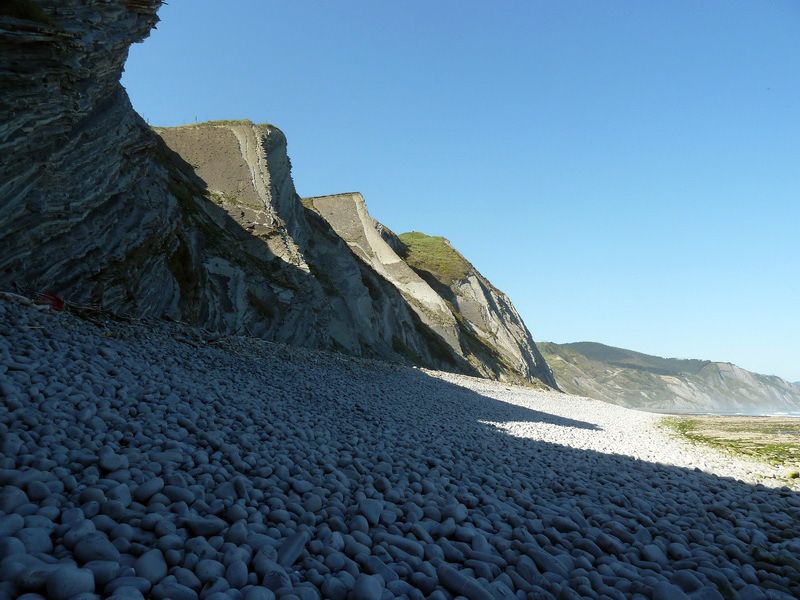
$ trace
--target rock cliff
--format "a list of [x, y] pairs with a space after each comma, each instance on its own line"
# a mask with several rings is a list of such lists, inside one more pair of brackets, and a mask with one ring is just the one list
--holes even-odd
[[458, 340], [456, 320], [446, 302], [400, 258], [381, 236], [383, 226], [370, 217], [363, 196], [358, 193], [349, 193], [303, 199], [304, 206], [320, 215], [347, 244], [354, 254], [383, 278], [397, 288], [421, 320], [441, 337], [456, 352], [460, 354], [461, 350]]
[[[246, 233], [248, 243], [266, 249], [271, 257], [272, 271], [269, 286], [276, 296], [258, 298], [259, 313], [250, 315], [247, 329], [254, 332], [260, 323], [273, 323], [276, 329], [259, 332], [264, 337], [297, 345], [334, 349], [351, 354], [403, 361], [437, 368], [474, 372], [466, 362], [420, 320], [397, 289], [356, 256], [320, 215], [305, 209], [294, 189], [284, 135], [276, 127], [243, 121], [225, 121], [156, 130], [171, 150], [191, 167], [209, 204], [220, 210]], [[250, 280], [244, 292], [251, 299], [258, 291]], [[236, 314], [247, 313], [246, 296]]]
[[538, 379], [557, 389], [556, 381], [524, 322], [507, 296], [496, 288], [443, 237], [431, 236], [418, 232], [412, 232], [396, 236], [385, 228], [382, 233], [412, 269], [442, 297], [450, 308], [457, 322], [459, 341], [463, 352], [474, 366], [487, 376], [501, 380]]
[[[477, 372], [484, 376], [509, 382], [523, 382], [538, 379], [556, 388], [555, 381], [524, 323], [507, 297], [493, 286], [444, 239], [415, 233], [398, 236], [369, 216], [362, 194], [350, 193], [304, 199], [306, 206], [318, 212], [347, 243], [356, 254], [400, 290], [420, 319], [443, 338], [452, 349], [467, 360]], [[458, 273], [443, 275], [437, 254], [442, 248], [459, 267]]]
[[800, 387], [778, 377], [752, 373], [730, 363], [701, 360], [668, 359], [589, 342], [566, 344], [545, 343], [540, 344], [541, 350], [555, 374], [560, 387], [569, 393], [578, 394], [628, 407], [661, 412], [684, 413], [800, 413]]
[[[245, 333], [281, 342], [516, 381], [553, 383], [546, 366], [527, 348], [531, 361], [508, 362], [503, 353], [465, 351], [463, 317], [383, 240], [362, 203], [353, 203], [354, 235], [362, 241], [354, 244], [338, 221], [315, 207], [304, 207], [294, 187], [284, 134], [275, 127], [236, 120], [152, 131], [134, 111], [119, 81], [130, 43], [143, 40], [157, 21], [158, 0], [114, 0], [92, 5], [76, 0], [21, 0], [0, 8], [0, 81], [3, 91], [0, 107], [0, 288], [33, 293], [51, 291], [73, 304], [95, 305], [110, 311], [142, 317], [172, 318], [226, 333]], [[513, 333], [494, 331], [495, 339], [504, 340], [525, 331], [520, 319]]]

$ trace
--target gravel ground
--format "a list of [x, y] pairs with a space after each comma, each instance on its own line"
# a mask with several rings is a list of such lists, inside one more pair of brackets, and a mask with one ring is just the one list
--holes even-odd
[[662, 419], [670, 415], [638, 411], [591, 399], [555, 393], [546, 394], [522, 388], [503, 385], [485, 380], [446, 373], [425, 371], [430, 375], [470, 389], [485, 396], [552, 415], [578, 420], [593, 427], [572, 427], [540, 421], [504, 422], [490, 423], [514, 436], [565, 445], [576, 448], [606, 453], [620, 454], [646, 461], [691, 468], [697, 468], [705, 472], [750, 483], [760, 483], [767, 486], [800, 488], [800, 482], [786, 478], [787, 469], [720, 452], [706, 446], [691, 443], [677, 436], [659, 424]]
[[683, 444], [654, 427], [656, 416], [582, 399], [238, 338], [219, 339], [179, 325], [96, 324], [0, 298], [0, 598], [200, 598], [376, 600], [387, 598], [471, 599], [512, 598], [800, 598], [800, 495], [792, 490], [744, 482], [766, 477], [756, 467]]

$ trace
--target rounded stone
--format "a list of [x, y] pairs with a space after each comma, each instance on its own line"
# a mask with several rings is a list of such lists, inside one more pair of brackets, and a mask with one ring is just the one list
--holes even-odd
[[82, 563], [98, 560], [108, 560], [118, 562], [120, 557], [120, 553], [106, 537], [98, 533], [91, 533], [80, 539], [75, 545], [73, 552], [78, 561]]
[[64, 565], [58, 567], [51, 572], [46, 581], [46, 586], [48, 597], [54, 600], [67, 600], [79, 594], [88, 593], [93, 593], [95, 589], [94, 574], [89, 570]]
[[8, 537], [0, 539], [0, 562], [7, 557], [15, 555], [22, 555], [26, 553], [26, 548], [22, 541], [14, 537]]
[[268, 588], [260, 586], [252, 586], [245, 591], [242, 595], [242, 600], [275, 600], [275, 594]]
[[383, 579], [376, 575], [365, 575], [363, 574], [359, 576], [353, 589], [353, 600], [381, 600], [383, 592]]
[[30, 499], [34, 501], [38, 502], [45, 499], [50, 496], [50, 491], [44, 483], [40, 481], [32, 481], [27, 488], [27, 494]]
[[194, 571], [200, 581], [205, 583], [212, 582], [221, 577], [225, 574], [225, 568], [223, 564], [215, 560], [209, 559], [204, 559], [199, 561]]
[[330, 577], [325, 580], [322, 586], [321, 590], [324, 598], [332, 600], [345, 600], [348, 594], [348, 590], [344, 583], [339, 579], [334, 577]]
[[53, 548], [49, 530], [41, 527], [26, 527], [16, 533], [16, 537], [24, 544], [26, 551], [30, 554], [50, 553]]
[[168, 567], [161, 549], [153, 549], [146, 552], [139, 557], [134, 564], [134, 569], [137, 575], [147, 580], [152, 584], [157, 583], [167, 575]]
[[241, 560], [235, 560], [229, 564], [225, 571], [225, 577], [232, 588], [240, 589], [247, 584], [248, 576], [248, 571], [246, 563]]

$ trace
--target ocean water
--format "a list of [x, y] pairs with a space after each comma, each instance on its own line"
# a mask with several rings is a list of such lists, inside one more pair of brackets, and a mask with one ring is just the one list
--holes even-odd
[[708, 413], [711, 414], [716, 414], [720, 416], [745, 416], [754, 417], [758, 416], [773, 417], [785, 417], [800, 418], [800, 412], [770, 412], [766, 413], [754, 412], [746, 412], [724, 413]]
[[681, 412], [677, 411], [673, 412], [665, 411], [666, 414], [673, 414], [685, 416], [690, 416], [694, 415], [699, 416], [732, 416], [755, 417], [770, 417], [793, 418], [800, 418], [800, 411], [794, 411], [782, 412], [778, 411], [772, 412], [760, 412], [756, 411], [750, 412]]

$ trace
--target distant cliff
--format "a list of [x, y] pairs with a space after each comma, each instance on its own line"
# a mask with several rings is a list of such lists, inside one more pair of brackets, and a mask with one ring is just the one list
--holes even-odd
[[753, 413], [800, 412], [800, 387], [777, 377], [753, 373], [729, 363], [707, 361], [663, 358], [589, 342], [558, 344], [545, 342], [538, 345], [554, 373], [559, 385], [566, 392], [585, 396], [629, 407], [662, 412], [695, 413]]
[[71, 302], [136, 316], [177, 319], [222, 332], [248, 334], [286, 343], [519, 382], [554, 382], [514, 308], [476, 273], [465, 274], [463, 285], [475, 288], [471, 305], [435, 291], [419, 269], [395, 255], [361, 202], [347, 208], [359, 222], [354, 232], [368, 240], [363, 253], [331, 214], [314, 207], [323, 200], [303, 204], [295, 192], [284, 134], [275, 127], [236, 120], [152, 131], [134, 111], [119, 81], [129, 45], [145, 38], [156, 22], [160, 0], [112, 0], [98, 4], [75, 0], [22, 0], [0, 7], [0, 156], [0, 289], [16, 289], [25, 293], [52, 292]]

